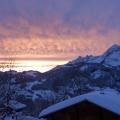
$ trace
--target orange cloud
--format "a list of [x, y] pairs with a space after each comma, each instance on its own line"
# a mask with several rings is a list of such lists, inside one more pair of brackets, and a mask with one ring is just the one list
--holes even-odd
[[81, 56], [91, 54], [96, 55], [100, 54], [113, 44], [118, 43], [116, 44], [120, 44], [120, 37], [119, 30], [117, 29], [111, 29], [104, 34], [98, 31], [101, 30], [101, 21], [100, 24], [98, 23], [88, 30], [83, 30], [78, 26], [79, 27], [74, 27], [67, 24], [62, 23], [62, 21], [59, 22], [62, 24], [58, 25], [57, 23], [48, 24], [47, 27], [43, 25], [36, 25], [30, 22], [23, 18], [16, 19], [8, 18], [7, 19], [7, 24], [4, 20], [4, 22], [0, 24], [0, 52], [1, 56], [11, 55], [16, 56], [28, 57], [32, 58], [36, 57], [49, 56], [58, 57], [60, 56], [64, 58], [67, 56], [67, 58], [70, 58], [75, 57], [79, 55]]

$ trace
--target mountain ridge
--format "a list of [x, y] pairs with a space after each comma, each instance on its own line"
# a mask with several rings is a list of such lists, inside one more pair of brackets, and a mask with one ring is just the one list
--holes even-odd
[[[28, 107], [27, 108], [24, 112], [30, 115], [34, 116], [38, 116], [39, 112], [43, 109], [53, 104], [64, 100], [72, 97], [98, 90], [109, 88], [116, 90], [120, 93], [120, 58], [120, 46], [118, 45], [114, 45], [108, 49], [103, 55], [98, 56], [94, 56], [78, 57], [78, 58], [63, 65], [57, 66], [51, 70], [44, 73], [42, 73], [35, 71], [31, 71], [17, 72], [13, 71], [9, 72], [0, 72], [0, 78], [4, 78], [3, 80], [9, 79], [9, 75], [12, 74], [11, 79], [12, 87], [15, 88], [15, 91], [17, 95], [16, 100], [26, 105]], [[35, 108], [35, 111], [31, 110], [31, 108]]]
[[[115, 44], [113, 45], [101, 55], [99, 56], [95, 56], [89, 55], [91, 56], [81, 57], [81, 56], [74, 60], [68, 63], [72, 63], [72, 64], [80, 62], [93, 63], [99, 63], [110, 66], [116, 66], [120, 65], [120, 58], [119, 60], [120, 54], [120, 45]], [[106, 63], [109, 62], [109, 64]], [[116, 64], [114, 63], [117, 62]]]

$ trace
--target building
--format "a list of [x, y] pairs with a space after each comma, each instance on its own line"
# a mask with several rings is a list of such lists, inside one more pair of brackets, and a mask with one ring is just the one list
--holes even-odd
[[8, 105], [4, 105], [2, 112], [3, 111], [9, 114], [15, 113], [14, 114], [18, 112], [20, 112], [26, 108], [26, 105], [19, 102], [15, 100], [10, 100]]
[[39, 116], [40, 118], [44, 118], [48, 120], [120, 120], [120, 95], [118, 92], [111, 90], [106, 91], [102, 92], [98, 91], [82, 95], [72, 98], [69, 99], [51, 106], [45, 109], [41, 112]]

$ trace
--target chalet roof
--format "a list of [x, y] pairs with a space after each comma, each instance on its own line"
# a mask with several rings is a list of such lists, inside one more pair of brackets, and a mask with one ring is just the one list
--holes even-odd
[[82, 95], [72, 98], [66, 100], [51, 106], [43, 110], [39, 115], [40, 118], [44, 117], [53, 113], [61, 110], [71, 106], [77, 104], [86, 100], [91, 103], [96, 104], [96, 105], [101, 107], [114, 113], [118, 115], [120, 115], [120, 93], [118, 93], [118, 92], [111, 89], [109, 89], [104, 91], [100, 92], [102, 91], [97, 91]]
[[13, 109], [14, 110], [20, 110], [25, 108], [26, 106], [26, 105], [19, 102], [15, 100], [11, 100], [10, 102], [9, 100], [9, 107]]

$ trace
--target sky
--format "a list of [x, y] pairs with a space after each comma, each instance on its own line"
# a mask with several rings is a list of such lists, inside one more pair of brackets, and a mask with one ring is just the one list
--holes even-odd
[[46, 59], [70, 59], [79, 56], [83, 56], [92, 54], [93, 55], [98, 55], [103, 53], [109, 47], [114, 44], [120, 44], [120, 0], [0, 0], [0, 57], [13, 56], [22, 58], [39, 59], [37, 58]]

